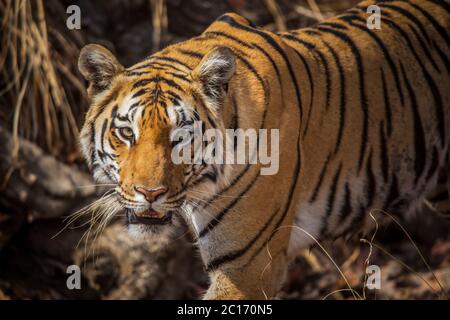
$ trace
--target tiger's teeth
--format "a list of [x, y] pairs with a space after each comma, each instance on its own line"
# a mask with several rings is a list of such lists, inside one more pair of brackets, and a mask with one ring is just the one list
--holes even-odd
[[149, 209], [140, 214], [141, 217], [146, 218], [144, 217], [155, 218], [163, 218], [164, 215], [152, 209]]

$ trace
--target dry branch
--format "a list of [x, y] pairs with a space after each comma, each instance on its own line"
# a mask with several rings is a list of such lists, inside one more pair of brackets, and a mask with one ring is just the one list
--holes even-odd
[[[95, 199], [98, 190], [94, 187], [85, 187], [93, 184], [92, 178], [86, 173], [82, 172], [75, 167], [61, 163], [53, 157], [46, 154], [34, 144], [23, 139], [14, 140], [13, 136], [5, 129], [0, 126], [0, 143], [2, 150], [0, 157], [0, 176], [2, 188], [0, 197], [0, 201], [6, 202], [19, 210], [30, 210], [28, 219], [54, 218], [59, 217], [72, 213], [74, 209], [84, 202]], [[17, 150], [17, 158], [15, 155], [13, 150]]]

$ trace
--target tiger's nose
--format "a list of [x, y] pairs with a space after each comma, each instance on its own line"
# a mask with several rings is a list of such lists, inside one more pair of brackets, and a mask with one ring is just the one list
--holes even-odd
[[154, 189], [150, 189], [142, 187], [135, 187], [136, 192], [137, 192], [143, 195], [147, 201], [151, 203], [157, 200], [158, 197], [162, 195], [168, 191], [168, 188], [164, 187], [162, 187]]

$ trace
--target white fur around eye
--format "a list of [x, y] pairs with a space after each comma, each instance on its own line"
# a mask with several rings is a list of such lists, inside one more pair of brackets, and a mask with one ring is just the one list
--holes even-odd
[[167, 113], [169, 117], [170, 121], [173, 126], [176, 126], [177, 122], [177, 114], [174, 106], [171, 106], [167, 108]]

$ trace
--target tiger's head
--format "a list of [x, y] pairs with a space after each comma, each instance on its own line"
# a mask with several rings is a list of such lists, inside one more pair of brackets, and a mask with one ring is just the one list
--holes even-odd
[[224, 170], [216, 165], [182, 163], [177, 165], [172, 159], [171, 154], [176, 141], [171, 141], [175, 129], [182, 128], [192, 131], [194, 121], [202, 121], [204, 129], [209, 127], [224, 128], [223, 119], [220, 108], [228, 103], [228, 85], [235, 71], [235, 56], [231, 50], [223, 47], [212, 48], [193, 69], [179, 60], [161, 55], [155, 55], [129, 68], [124, 68], [109, 50], [99, 45], [91, 44], [82, 48], [79, 59], [79, 70], [88, 82], [88, 93], [91, 104], [81, 131], [80, 140], [83, 153], [96, 181], [112, 187], [114, 191], [114, 205], [119, 206], [126, 212], [129, 228], [138, 233], [149, 231], [159, 233], [175, 222], [174, 217], [186, 201], [186, 196], [191, 187], [209, 180], [211, 191], [217, 186]]

